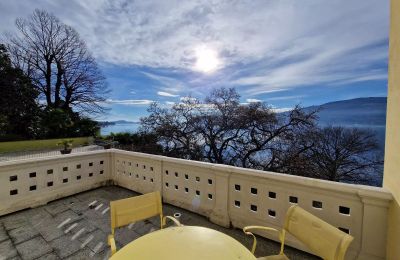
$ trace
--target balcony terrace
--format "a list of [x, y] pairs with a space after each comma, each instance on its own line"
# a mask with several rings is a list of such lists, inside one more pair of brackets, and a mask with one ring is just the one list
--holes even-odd
[[[110, 232], [110, 222], [109, 201], [139, 195], [129, 190], [115, 186], [107, 186], [63, 198], [33, 209], [29, 209], [10, 214], [0, 218], [0, 259], [108, 259], [109, 253], [109, 248], [107, 244], [107, 237]], [[210, 222], [204, 217], [195, 213], [164, 203], [164, 214], [171, 215], [177, 212], [182, 214], [180, 221], [188, 225], [203, 226], [211, 228], [230, 235], [250, 248], [252, 240], [239, 229], [225, 228]], [[116, 234], [117, 247], [120, 248], [139, 237], [160, 228], [159, 218], [155, 217], [148, 221], [138, 222], [118, 230]], [[277, 253], [279, 249], [279, 243], [262, 238], [256, 253], [262, 255]], [[319, 259], [304, 252], [290, 248], [286, 248], [287, 255], [294, 259]]]
[[[264, 225], [281, 229], [287, 208], [293, 204], [297, 204], [319, 217], [355, 237], [347, 255], [347, 259], [386, 259], [387, 218], [389, 205], [392, 200], [391, 193], [382, 188], [337, 183], [300, 177], [228, 166], [111, 149], [107, 150], [5, 162], [0, 162], [0, 259], [12, 259], [59, 258], [84, 259], [88, 256], [97, 259], [107, 258], [108, 251], [105, 235], [110, 234], [109, 201], [158, 190], [162, 193], [165, 214], [182, 213], [181, 222], [186, 225], [206, 226], [223, 232], [233, 237], [249, 247], [252, 239], [244, 235], [240, 228], [249, 225]], [[136, 223], [118, 231], [116, 237], [119, 247], [146, 233], [159, 228], [156, 219], [142, 223]], [[260, 233], [265, 239], [260, 240], [257, 255], [269, 255], [278, 252], [278, 244], [268, 239], [277, 240], [275, 236], [265, 233]], [[287, 237], [287, 244], [299, 250], [287, 248], [286, 253], [293, 259], [312, 259], [312, 256], [300, 250], [308, 250], [292, 237]]]

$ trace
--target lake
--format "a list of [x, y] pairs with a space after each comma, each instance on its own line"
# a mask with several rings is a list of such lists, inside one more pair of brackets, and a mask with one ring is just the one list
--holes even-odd
[[135, 123], [131, 123], [133, 124], [124, 123], [126, 124], [120, 124], [110, 125], [103, 127], [101, 127], [100, 131], [101, 135], [108, 135], [112, 133], [116, 133], [127, 132], [132, 133], [137, 131], [140, 125], [141, 124]]

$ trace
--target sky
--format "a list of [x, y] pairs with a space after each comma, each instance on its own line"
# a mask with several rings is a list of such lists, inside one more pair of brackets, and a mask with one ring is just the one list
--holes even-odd
[[190, 95], [201, 99], [208, 95], [212, 89], [223, 87], [234, 87], [241, 96], [241, 102], [246, 103], [262, 101], [279, 110], [289, 109], [297, 104], [304, 106], [316, 105], [338, 100], [387, 95], [387, 71], [389, 12], [389, 0], [279, 0], [254, 0], [250, 1], [228, 0], [189, 1], [157, 0], [134, 1], [127, 0], [0, 0], [0, 34], [15, 32], [15, 18], [26, 18], [37, 8], [53, 13], [63, 22], [75, 28], [86, 42], [104, 75], [111, 90], [106, 105], [111, 110], [98, 119], [105, 120], [125, 120], [136, 121], [147, 114], [146, 110], [151, 102], [157, 102], [166, 107]]

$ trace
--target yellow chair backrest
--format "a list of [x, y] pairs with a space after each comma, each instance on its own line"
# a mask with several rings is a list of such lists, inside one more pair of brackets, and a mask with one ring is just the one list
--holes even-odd
[[140, 221], [158, 215], [162, 218], [162, 205], [160, 193], [158, 191], [134, 197], [110, 202], [111, 220], [112, 234], [114, 234], [114, 228], [124, 226], [134, 222]]
[[339, 260], [344, 259], [346, 251], [353, 239], [353, 237], [341, 231], [337, 228], [322, 220], [308, 212], [297, 206], [292, 206], [287, 213], [284, 228], [285, 230], [293, 235], [310, 249], [313, 253], [326, 260]]

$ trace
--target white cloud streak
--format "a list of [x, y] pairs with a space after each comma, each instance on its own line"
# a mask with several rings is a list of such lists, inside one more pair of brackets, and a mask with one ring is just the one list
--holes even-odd
[[262, 102], [262, 100], [249, 98], [250, 99], [246, 99], [246, 102], [249, 103], [255, 103]]
[[135, 106], [147, 106], [154, 102], [153, 100], [142, 99], [136, 100], [132, 100], [128, 99], [124, 100], [109, 99], [105, 101], [107, 102], [105, 103], [112, 104], [124, 105]]
[[157, 94], [157, 95], [167, 97], [177, 97], [180, 95], [176, 95], [166, 92], [162, 91], [158, 91]]

